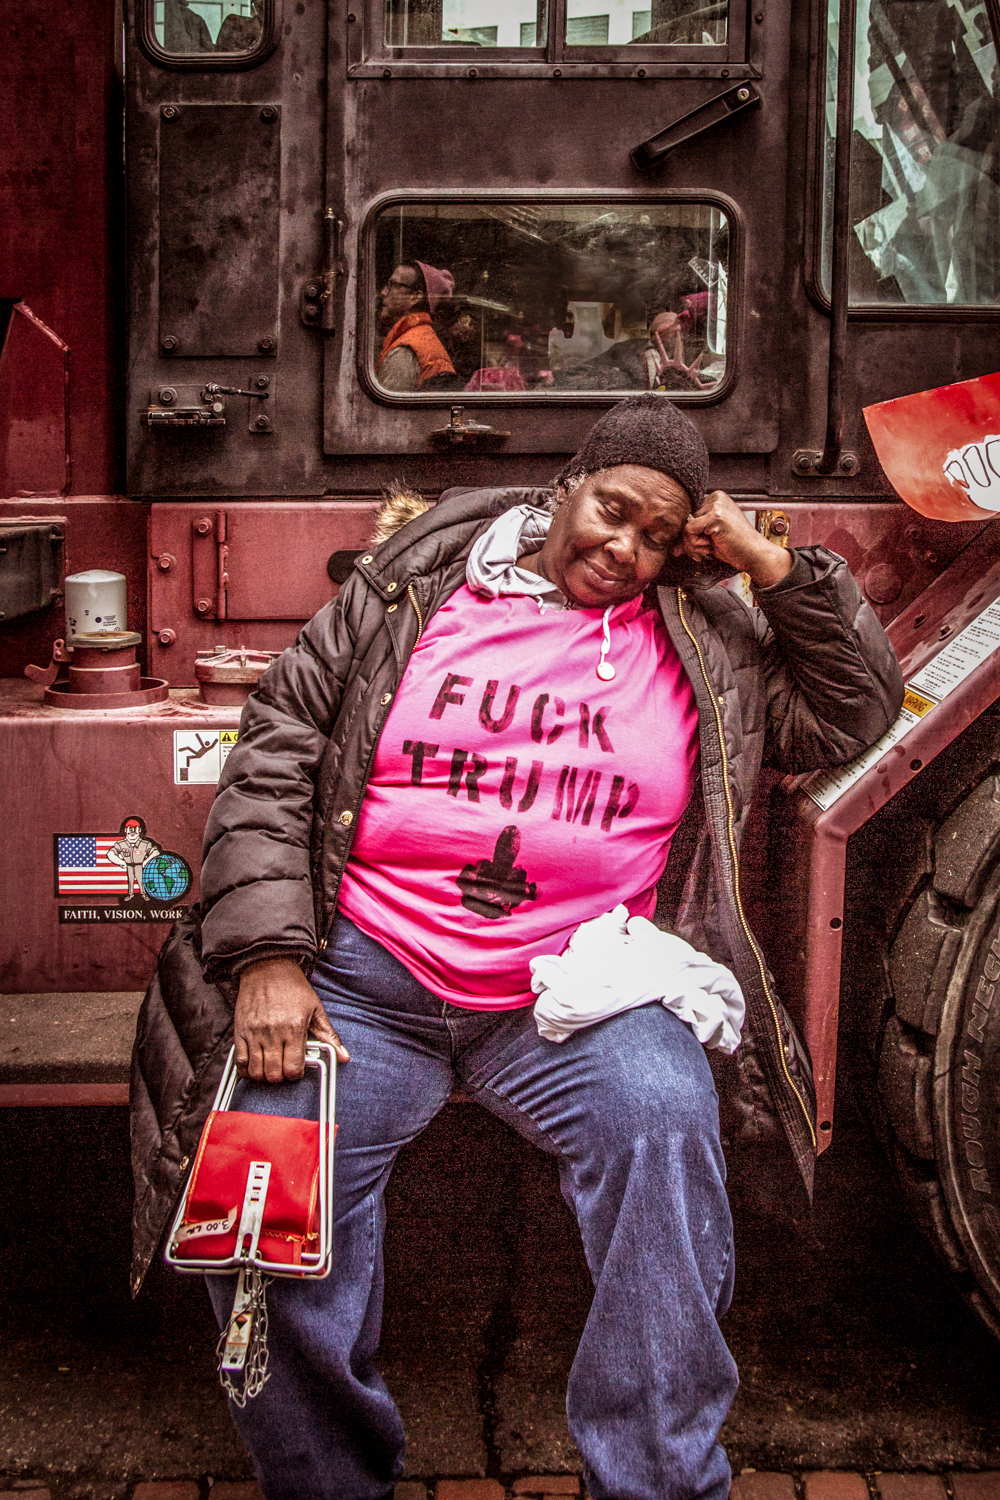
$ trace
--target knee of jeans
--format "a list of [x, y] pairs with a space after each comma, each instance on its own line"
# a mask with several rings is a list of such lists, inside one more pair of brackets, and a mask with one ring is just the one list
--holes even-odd
[[718, 1142], [719, 1133], [718, 1099], [704, 1050], [687, 1026], [665, 1010], [653, 1011], [640, 1047], [621, 1034], [608, 1049], [603, 1122], [608, 1148], [629, 1148], [637, 1138]]

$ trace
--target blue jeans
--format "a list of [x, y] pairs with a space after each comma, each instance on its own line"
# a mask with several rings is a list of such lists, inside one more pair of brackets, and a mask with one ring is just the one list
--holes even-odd
[[[404, 1434], [399, 1414], [375, 1365], [383, 1301], [383, 1195], [397, 1152], [440, 1112], [456, 1085], [558, 1161], [563, 1194], [577, 1219], [596, 1292], [568, 1382], [567, 1415], [592, 1500], [727, 1500], [731, 1470], [717, 1436], [737, 1387], [736, 1369], [716, 1320], [729, 1306], [733, 1274], [732, 1232], [718, 1129], [717, 1099], [704, 1051], [687, 1026], [657, 1004], [634, 1010], [577, 1033], [559, 1046], [539, 1038], [530, 1007], [498, 1013], [461, 1009], [435, 998], [387, 951], [340, 917], [312, 980], [352, 1059], [338, 1070], [334, 1269], [324, 1281], [273, 1280], [268, 1288], [270, 1377], [261, 1394], [231, 1414], [251, 1452], [265, 1500], [384, 1500], [403, 1471]], [[309, 1080], [293, 1085], [240, 1085], [234, 1107], [282, 1115], [315, 1114]], [[221, 1326], [232, 1308], [233, 1278], [210, 1277], [207, 1284]]]

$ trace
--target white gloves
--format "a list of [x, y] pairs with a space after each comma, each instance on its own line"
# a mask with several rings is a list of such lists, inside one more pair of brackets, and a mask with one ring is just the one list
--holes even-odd
[[539, 996], [533, 1010], [540, 1035], [554, 1042], [564, 1042], [572, 1032], [633, 1008], [659, 1001], [689, 1026], [705, 1048], [716, 1048], [730, 1056], [738, 1046], [746, 1008], [741, 989], [730, 971], [673, 934], [661, 931], [644, 917], [630, 917], [623, 903], [612, 911], [578, 926], [561, 956], [545, 955], [530, 960], [532, 990]]

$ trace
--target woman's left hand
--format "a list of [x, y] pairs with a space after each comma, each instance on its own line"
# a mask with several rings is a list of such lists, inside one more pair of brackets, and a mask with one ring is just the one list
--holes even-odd
[[791, 552], [771, 541], [758, 532], [744, 513], [724, 491], [716, 490], [707, 495], [701, 508], [687, 520], [681, 542], [675, 550], [676, 555], [686, 554], [698, 563], [712, 557], [748, 575], [757, 587], [767, 587], [780, 582], [790, 570], [794, 560]]

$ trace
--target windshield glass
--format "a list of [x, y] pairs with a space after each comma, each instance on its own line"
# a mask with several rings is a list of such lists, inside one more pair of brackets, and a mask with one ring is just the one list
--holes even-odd
[[[531, 48], [546, 46], [548, 23], [548, 0], [385, 0], [385, 44], [395, 47], [458, 46], [468, 47]], [[597, 47], [632, 45], [721, 45], [726, 43], [729, 0], [619, 0], [567, 0], [563, 39], [568, 46]]]
[[721, 210], [707, 203], [639, 205], [549, 204], [533, 203], [403, 203], [383, 209], [376, 220], [373, 361], [375, 381], [386, 391], [546, 392], [665, 391], [695, 395], [717, 388], [726, 371], [729, 224]]
[[[858, 0], [855, 54], [854, 129], [852, 143], [851, 204], [854, 241], [851, 247], [851, 301], [857, 303], [982, 305], [996, 303], [1000, 294], [1000, 178], [998, 171], [997, 61], [984, 0]], [[829, 0], [825, 122], [823, 284], [829, 290], [839, 0]]]

